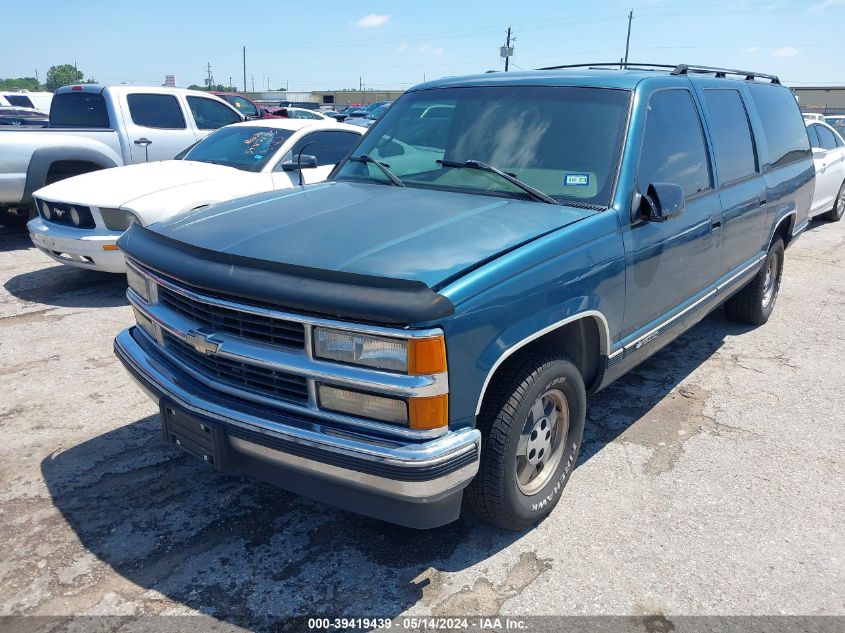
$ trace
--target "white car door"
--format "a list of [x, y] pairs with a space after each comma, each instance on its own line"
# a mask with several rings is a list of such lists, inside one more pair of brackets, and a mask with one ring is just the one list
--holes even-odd
[[171, 159], [195, 141], [194, 132], [189, 125], [187, 115], [180, 100], [173, 94], [142, 92], [135, 93], [129, 92], [120, 96], [124, 124], [128, 137], [130, 153], [133, 163], [138, 163]]
[[826, 125], [819, 123], [814, 123], [808, 127], [808, 133], [811, 143], [816, 174], [816, 183], [811, 213], [815, 214], [828, 211], [832, 206], [845, 177], [845, 147], [841, 147], [842, 139]]
[[[278, 165], [274, 177], [274, 183], [277, 189], [295, 185], [316, 183], [326, 180], [336, 164], [348, 155], [360, 139], [360, 133], [344, 130], [327, 130], [323, 129], [305, 134], [295, 141], [291, 149], [285, 153]], [[300, 154], [305, 155], [311, 155], [317, 157], [317, 168], [302, 169], [300, 178], [299, 172], [294, 171], [288, 172], [284, 171], [282, 166], [286, 161], [295, 161]]]

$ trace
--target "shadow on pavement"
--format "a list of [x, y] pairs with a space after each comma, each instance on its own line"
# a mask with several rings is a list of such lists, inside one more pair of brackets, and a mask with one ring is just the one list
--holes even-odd
[[[478, 523], [470, 515], [437, 530], [417, 531], [394, 526], [328, 507], [246, 478], [220, 476], [195, 459], [163, 443], [156, 415], [113, 430], [44, 459], [41, 469], [53, 501], [86, 548], [128, 580], [196, 610], [246, 628], [260, 628], [267, 618], [312, 615], [395, 616], [422, 600], [427, 585], [438, 583], [438, 571], [458, 571], [482, 562], [518, 541], [520, 534], [500, 531]], [[643, 415], [723, 344], [725, 336], [745, 329], [727, 322], [718, 311], [635, 371], [590, 400], [589, 429], [580, 461], [588, 460]]]
[[6, 227], [0, 224], [0, 252], [16, 250], [21, 250], [35, 248], [30, 239], [26, 227]]
[[16, 275], [5, 282], [4, 287], [12, 295], [25, 301], [61, 307], [111, 307], [129, 304], [125, 296], [127, 285], [125, 275], [94, 271], [57, 264], [48, 267]]

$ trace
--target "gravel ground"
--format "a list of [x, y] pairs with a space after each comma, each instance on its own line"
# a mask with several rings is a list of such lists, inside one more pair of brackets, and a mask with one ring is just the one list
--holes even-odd
[[815, 223], [787, 253], [786, 270], [776, 311], [768, 324], [756, 329], [730, 324], [719, 310], [652, 359], [590, 401], [587, 437], [578, 466], [554, 515], [533, 531], [514, 535], [476, 524], [470, 517], [435, 531], [415, 532], [346, 513], [247, 479], [217, 475], [203, 464], [162, 443], [156, 407], [135, 387], [112, 353], [112, 337], [132, 321], [123, 278], [58, 266], [30, 246], [25, 233], [0, 228], [0, 478], [0, 615], [114, 615], [205, 614], [248, 629], [265, 616], [312, 615], [490, 614], [649, 615], [845, 614], [845, 392], [842, 388], [845, 322], [845, 224]]

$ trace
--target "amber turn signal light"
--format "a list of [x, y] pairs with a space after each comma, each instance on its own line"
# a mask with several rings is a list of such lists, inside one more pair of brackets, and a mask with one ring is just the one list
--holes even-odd
[[104, 251], [116, 251], [120, 250], [118, 246], [115, 244], [105, 244], [101, 246]]
[[444, 394], [439, 396], [410, 398], [408, 402], [409, 410], [409, 414], [410, 428], [416, 430], [429, 430], [444, 427], [448, 425], [448, 394]]
[[408, 374], [413, 375], [433, 374], [445, 372], [447, 368], [446, 352], [444, 338], [440, 337], [409, 339], [408, 344]]

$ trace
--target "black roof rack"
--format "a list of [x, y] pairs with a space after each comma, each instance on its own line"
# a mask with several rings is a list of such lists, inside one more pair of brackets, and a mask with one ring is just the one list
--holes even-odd
[[619, 62], [603, 62], [599, 63], [559, 65], [541, 68], [536, 70], [556, 70], [572, 68], [593, 68], [608, 69], [613, 68], [633, 70], [670, 70], [672, 75], [706, 74], [713, 74], [719, 78], [724, 78], [729, 75], [742, 76], [747, 80], [752, 81], [758, 78], [770, 80], [774, 84], [780, 84], [779, 78], [775, 75], [750, 71], [684, 64], [673, 65], [669, 64], [639, 63], [630, 62], [626, 64]]

